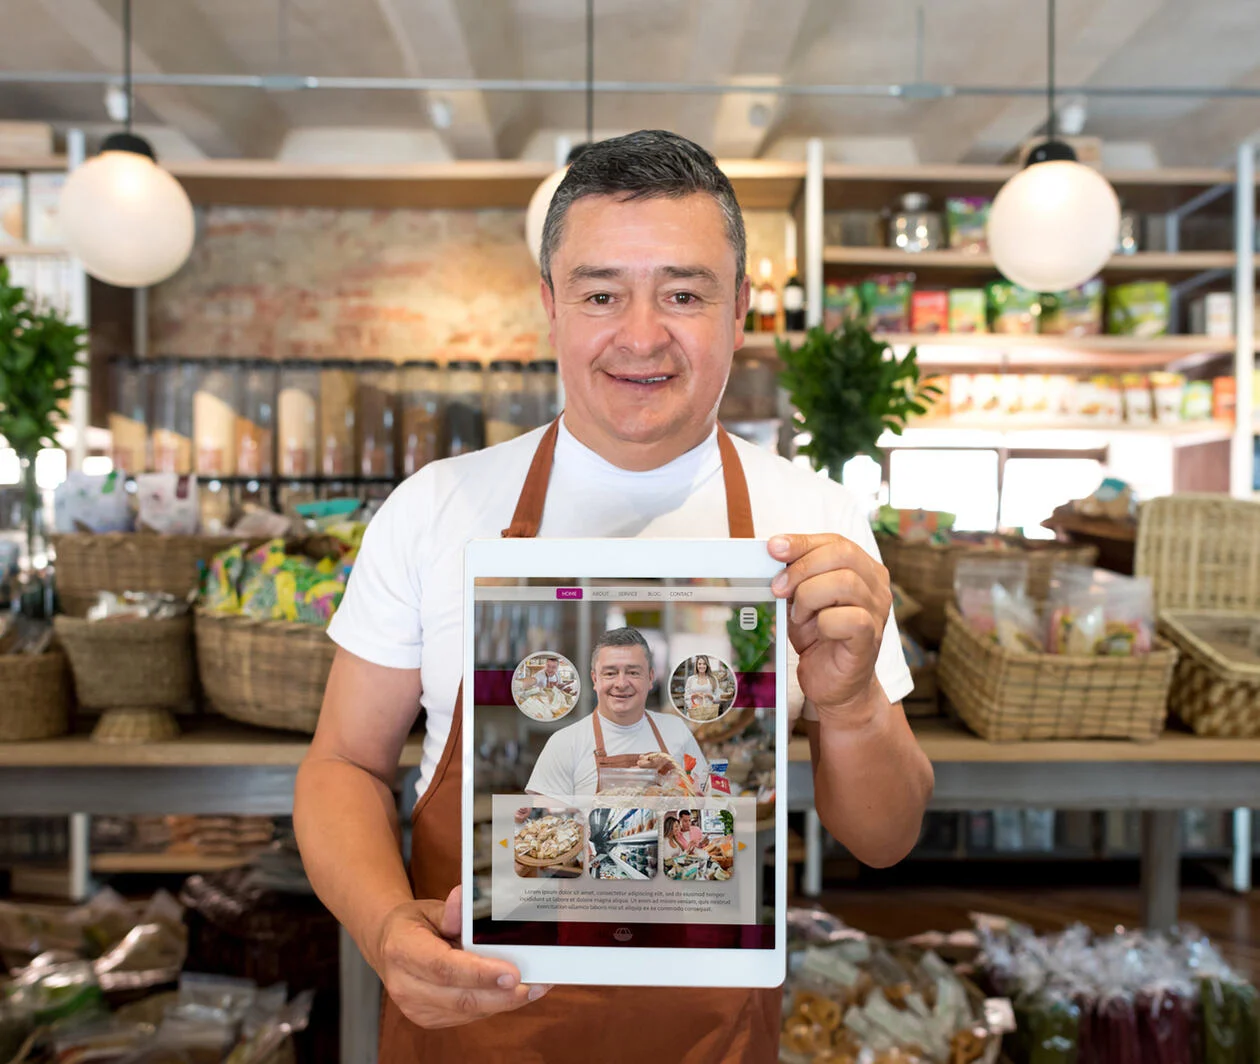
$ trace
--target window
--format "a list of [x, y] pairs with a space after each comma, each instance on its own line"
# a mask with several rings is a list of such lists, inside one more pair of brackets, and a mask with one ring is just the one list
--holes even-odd
[[956, 515], [955, 528], [960, 531], [993, 531], [997, 528], [999, 495], [999, 456], [995, 450], [929, 450], [899, 449], [889, 455], [890, 504], [897, 509], [921, 509], [950, 512]]
[[1001, 496], [1000, 523], [1003, 528], [1020, 528], [1031, 538], [1054, 538], [1053, 531], [1041, 527], [1041, 522], [1050, 516], [1056, 507], [1072, 500], [1086, 497], [1095, 491], [1103, 479], [1103, 465], [1094, 458], [1011, 458], [1005, 463]]

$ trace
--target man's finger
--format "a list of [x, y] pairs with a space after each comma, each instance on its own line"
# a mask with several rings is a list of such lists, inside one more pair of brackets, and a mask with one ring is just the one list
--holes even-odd
[[837, 536], [831, 533], [821, 533], [819, 534], [777, 534], [768, 541], [768, 550], [771, 555], [785, 564], [789, 564]]
[[462, 918], [462, 885], [458, 884], [450, 892], [445, 903], [441, 919], [440, 931], [444, 938], [456, 940], [460, 937]]
[[520, 972], [507, 962], [493, 960], [456, 949], [441, 939], [426, 936], [423, 940], [417, 936], [418, 947], [404, 952], [395, 959], [405, 975], [443, 987], [469, 989], [510, 989], [520, 983]]
[[452, 1023], [475, 1020], [491, 1015], [518, 1009], [531, 1001], [530, 993], [531, 987], [521, 985], [511, 990], [485, 990], [428, 986], [418, 987], [415, 997], [407, 997], [404, 989], [403, 994], [412, 1011], [423, 1011], [449, 1013]]
[[882, 637], [875, 618], [869, 610], [853, 606], [837, 606], [822, 610], [817, 615], [818, 633], [824, 639], [846, 643], [856, 652], [877, 647]]
[[830, 571], [845, 569], [858, 573], [868, 585], [875, 589], [886, 583], [886, 574], [882, 573], [882, 566], [857, 544], [840, 536], [830, 535], [824, 537], [804, 537], [822, 539], [814, 548], [788, 565], [772, 582], [772, 589], [778, 597], [792, 597], [803, 582]]
[[877, 615], [884, 609], [885, 605], [876, 591], [856, 572], [850, 569], [835, 569], [807, 579], [797, 589], [791, 605], [791, 619], [798, 624], [805, 624], [812, 616], [829, 607], [838, 606], [854, 606], [864, 608]]

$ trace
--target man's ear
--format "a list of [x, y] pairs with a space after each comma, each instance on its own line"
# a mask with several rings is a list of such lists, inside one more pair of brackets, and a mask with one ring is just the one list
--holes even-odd
[[736, 315], [734, 349], [738, 350], [744, 346], [745, 340], [744, 327], [751, 300], [751, 284], [750, 279], [746, 274], [739, 288], [735, 307]]

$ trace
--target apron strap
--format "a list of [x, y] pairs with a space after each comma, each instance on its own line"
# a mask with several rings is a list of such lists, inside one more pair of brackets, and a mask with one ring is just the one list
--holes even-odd
[[657, 742], [661, 752], [668, 755], [669, 751], [661, 734], [650, 713], [645, 710], [645, 714], [647, 718], [648, 722]]
[[[551, 424], [540, 441], [526, 476], [511, 523], [502, 533], [503, 538], [533, 538], [537, 536], [541, 523], [561, 420], [558, 416]], [[728, 521], [729, 538], [755, 538], [752, 510], [746, 478], [735, 446], [726, 430], [719, 424], [717, 428], [717, 439], [722, 465]]]
[[592, 718], [595, 742], [595, 748], [594, 752], [597, 759], [607, 757], [605, 749], [601, 725], [600, 725], [598, 708], [592, 712]]

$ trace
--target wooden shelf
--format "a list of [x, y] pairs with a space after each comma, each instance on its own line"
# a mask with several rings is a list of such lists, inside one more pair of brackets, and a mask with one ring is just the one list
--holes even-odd
[[[137, 745], [112, 745], [93, 742], [86, 734], [20, 743], [0, 743], [0, 767], [118, 767], [229, 766], [297, 766], [309, 747], [309, 738], [300, 735], [221, 722], [182, 719], [183, 734], [174, 740]], [[414, 735], [407, 739], [400, 758], [400, 767], [411, 768], [421, 764], [422, 736]]]
[[[471, 161], [364, 166], [284, 163], [275, 161], [208, 159], [170, 163], [169, 171], [180, 180], [194, 204], [382, 209], [401, 208], [434, 209], [525, 209], [538, 184], [555, 169], [547, 163], [512, 161]], [[733, 160], [720, 164], [731, 180], [744, 209], [790, 209], [804, 185], [805, 164], [756, 160]]]
[[947, 446], [988, 447], [1029, 447], [1044, 448], [1051, 445], [1067, 450], [1082, 449], [1105, 444], [1110, 438], [1137, 437], [1168, 440], [1175, 448], [1231, 440], [1233, 433], [1233, 424], [1222, 422], [1191, 422], [1151, 426], [1111, 425], [1092, 423], [1024, 422], [1013, 419], [1009, 424], [942, 419], [938, 421], [922, 421], [908, 428], [901, 437], [885, 432], [878, 444], [885, 448], [925, 448]]
[[255, 855], [242, 855], [233, 857], [190, 854], [148, 853], [97, 853], [91, 857], [91, 871], [100, 874], [191, 874], [221, 872], [248, 864]]
[[6, 156], [0, 155], [0, 172], [48, 172], [65, 171], [68, 167], [68, 158], [63, 155], [39, 156]]
[[[1115, 762], [1158, 763], [1180, 762], [1195, 763], [1260, 763], [1260, 739], [1206, 738], [1181, 732], [1167, 731], [1153, 742], [1136, 742], [1124, 740], [1077, 740], [1014, 742], [1004, 743], [990, 742], [944, 720], [914, 721], [912, 727], [921, 747], [931, 760], [938, 763], [1030, 763]], [[794, 736], [789, 743], [789, 761], [810, 762], [809, 747], [807, 738]]]
[[[950, 250], [907, 252], [892, 247], [864, 247], [831, 246], [824, 248], [824, 264], [834, 266], [843, 266], [858, 269], [886, 269], [924, 273], [958, 274], [968, 276], [990, 273], [996, 270], [992, 256], [986, 253], [969, 253]], [[1104, 275], [1190, 275], [1212, 270], [1232, 270], [1236, 264], [1236, 254], [1229, 251], [1171, 253], [1149, 252], [1113, 256], [1103, 270]]]
[[67, 248], [59, 246], [41, 246], [26, 244], [0, 244], [0, 259], [19, 256], [44, 256], [69, 257], [70, 253]]

